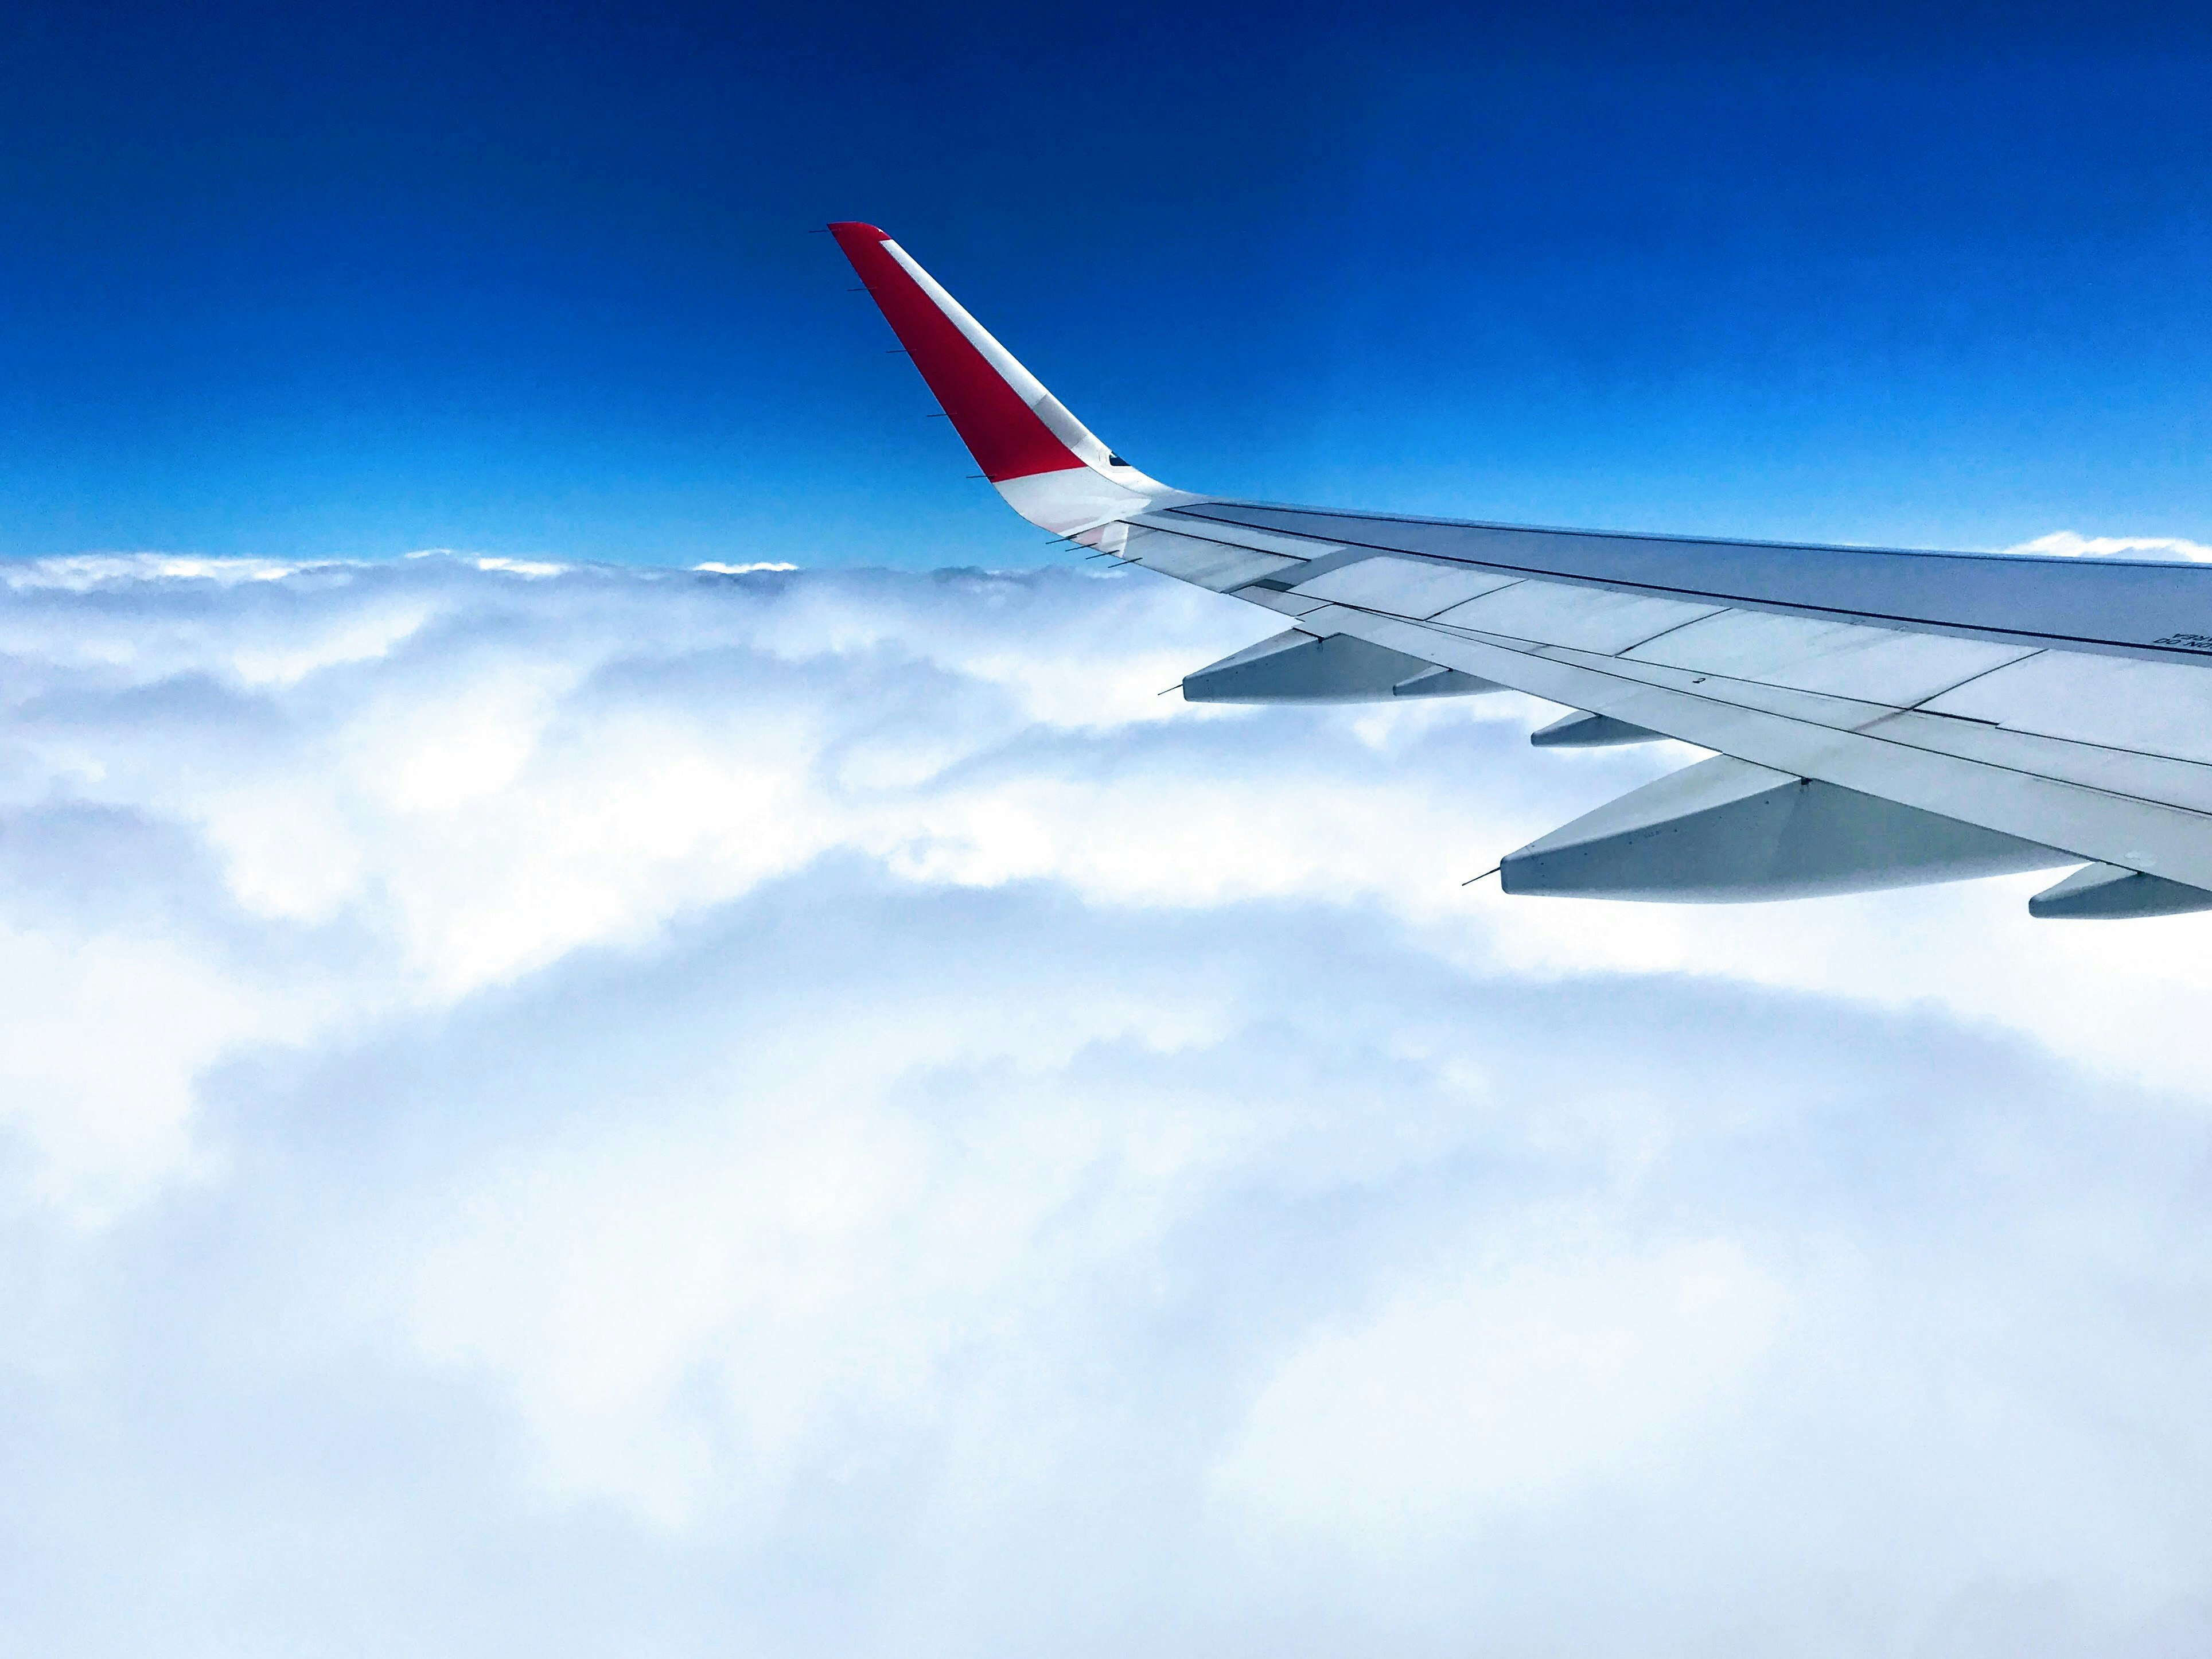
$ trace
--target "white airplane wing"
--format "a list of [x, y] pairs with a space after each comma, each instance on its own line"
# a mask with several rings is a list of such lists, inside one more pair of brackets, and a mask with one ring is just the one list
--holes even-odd
[[2039, 916], [2133, 916], [2212, 908], [2212, 569], [2179, 564], [1897, 550], [1567, 531], [1237, 501], [1171, 489], [1129, 465], [1087, 430], [881, 229], [845, 222], [830, 227], [988, 480], [1031, 523], [1121, 559], [1273, 611], [1288, 628], [1183, 681], [1194, 702], [1364, 701], [1517, 690], [1579, 711], [1533, 737], [1539, 747], [1675, 738], [1714, 752], [1506, 856], [1499, 874], [1507, 891], [1687, 902], [1765, 899], [1865, 890], [2041, 868], [2080, 867], [2030, 902]]

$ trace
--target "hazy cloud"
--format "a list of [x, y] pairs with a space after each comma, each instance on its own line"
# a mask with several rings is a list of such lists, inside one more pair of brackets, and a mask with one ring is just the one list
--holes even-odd
[[2086, 537], [2072, 531], [2050, 533], [2004, 550], [2009, 553], [2056, 556], [2094, 556], [2156, 560], [2212, 561], [2212, 546], [2179, 537]]
[[133, 556], [12, 566], [0, 604], [0, 1606], [27, 1653], [1254, 1652], [2181, 1654], [2212, 1633], [2212, 1303], [2203, 918], [2076, 928], [2024, 917], [2034, 879], [1795, 906], [1686, 910], [1512, 900], [1456, 884], [1516, 843], [1681, 758], [1665, 750], [1537, 755], [1522, 735], [1549, 712], [1513, 698], [1375, 711], [1201, 709], [1157, 692], [1267, 629], [1243, 607], [1139, 574], [622, 571], [432, 556], [390, 565], [237, 566]]

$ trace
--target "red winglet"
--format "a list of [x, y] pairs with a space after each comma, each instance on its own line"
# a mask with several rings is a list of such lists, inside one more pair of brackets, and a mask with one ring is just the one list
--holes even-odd
[[884, 246], [890, 240], [882, 229], [860, 222], [836, 222], [829, 227], [985, 474], [993, 483], [1084, 465], [937, 302]]

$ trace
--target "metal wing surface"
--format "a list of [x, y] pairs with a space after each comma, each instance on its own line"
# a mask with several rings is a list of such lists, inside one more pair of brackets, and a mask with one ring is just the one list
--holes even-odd
[[1285, 630], [1185, 680], [1185, 696], [1206, 702], [1351, 701], [1516, 690], [1579, 711], [1535, 738], [1542, 746], [1673, 738], [1714, 752], [1505, 858], [1507, 890], [1693, 902], [1786, 897], [2072, 865], [2086, 866], [2031, 902], [2039, 915], [2141, 915], [2212, 906], [2212, 568], [2179, 564], [1896, 550], [1559, 530], [1237, 501], [1171, 489], [1130, 466], [1090, 433], [881, 230], [844, 223], [831, 228], [986, 474], [1023, 517], [1100, 551], [1273, 611]]

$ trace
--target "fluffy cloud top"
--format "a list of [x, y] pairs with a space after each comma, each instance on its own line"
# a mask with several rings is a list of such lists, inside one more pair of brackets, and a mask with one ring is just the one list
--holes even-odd
[[2010, 553], [2070, 557], [2083, 556], [2200, 562], [2212, 559], [2212, 546], [2180, 537], [2087, 537], [2072, 531], [2050, 533], [2005, 550]]
[[613, 570], [433, 556], [386, 566], [77, 558], [9, 568], [0, 603], [0, 1604], [14, 1650], [93, 1654], [1256, 1652], [2182, 1654], [2212, 1640], [2212, 1245], [2207, 1245], [2206, 923], [2031, 924], [2021, 881], [1792, 906], [1697, 910], [1514, 900], [1457, 883], [1522, 840], [1683, 758], [1662, 750], [1534, 755], [1521, 739], [1546, 710], [1510, 698], [1388, 710], [1206, 710], [1156, 693], [1265, 629], [1244, 608], [1139, 574]]

